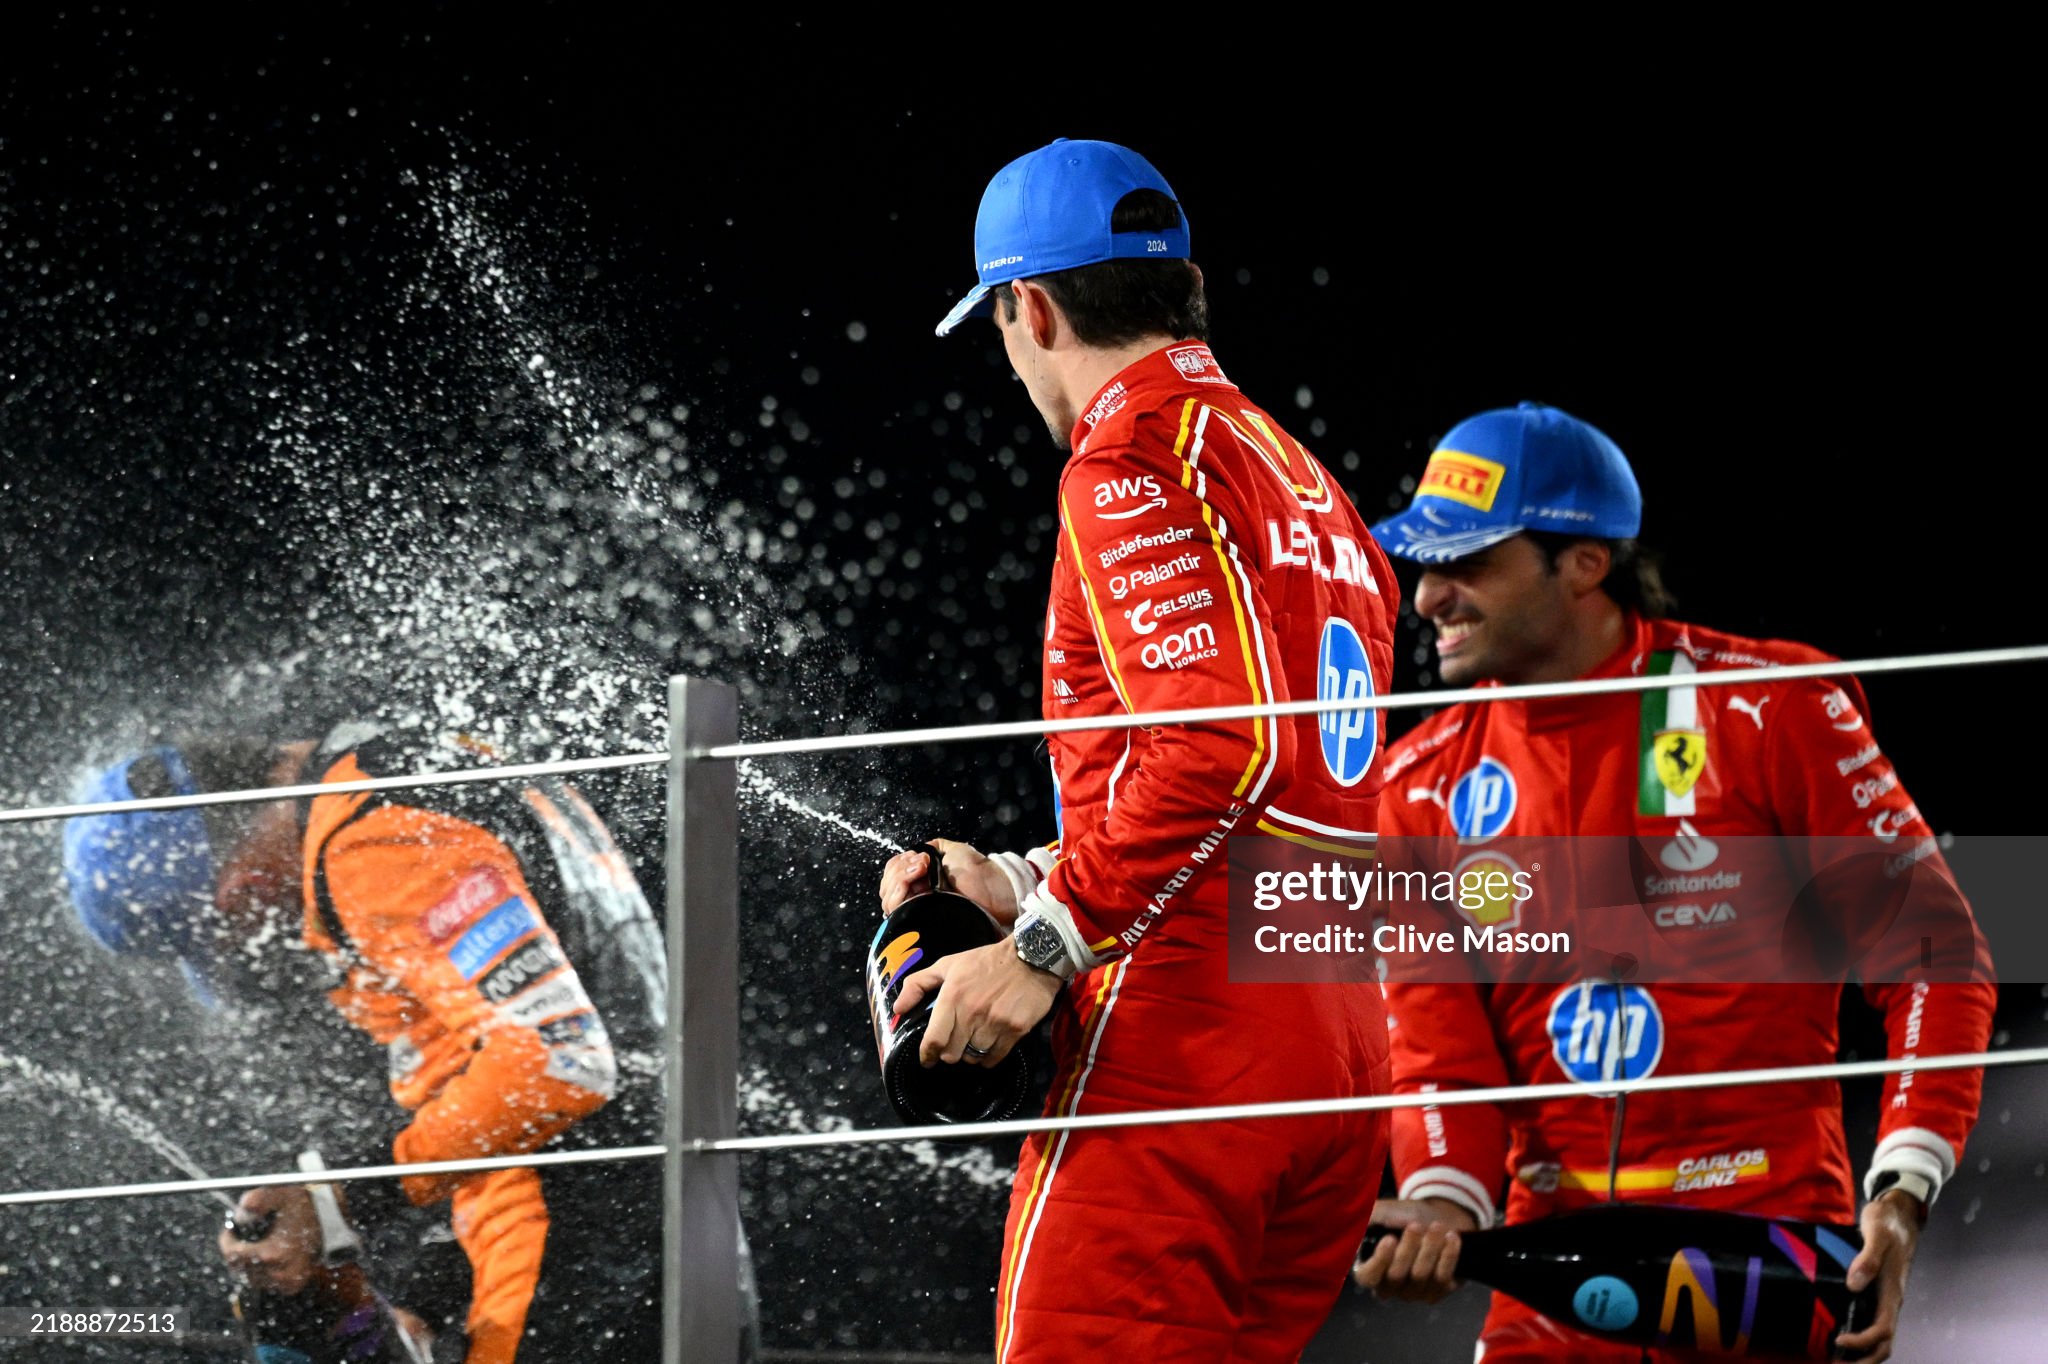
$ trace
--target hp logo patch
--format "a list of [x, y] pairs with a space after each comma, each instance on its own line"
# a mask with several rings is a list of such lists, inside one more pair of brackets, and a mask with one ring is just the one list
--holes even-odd
[[[1328, 619], [1320, 639], [1318, 665], [1318, 699], [1322, 701], [1358, 700], [1375, 694], [1365, 647], [1355, 628], [1342, 618], [1333, 617]], [[1324, 713], [1319, 717], [1321, 746], [1327, 768], [1341, 786], [1356, 785], [1368, 772], [1375, 754], [1378, 736], [1377, 713], [1367, 709]]]
[[1460, 777], [1451, 792], [1449, 808], [1454, 828], [1463, 841], [1481, 841], [1498, 836], [1508, 824], [1516, 806], [1517, 790], [1513, 775], [1504, 764], [1490, 757], [1482, 757], [1479, 763]]
[[1645, 987], [1598, 981], [1583, 981], [1567, 986], [1555, 997], [1548, 1016], [1548, 1029], [1557, 1063], [1570, 1079], [1583, 1082], [1641, 1078], [1655, 1072], [1664, 1044], [1664, 1023], [1657, 1003]]

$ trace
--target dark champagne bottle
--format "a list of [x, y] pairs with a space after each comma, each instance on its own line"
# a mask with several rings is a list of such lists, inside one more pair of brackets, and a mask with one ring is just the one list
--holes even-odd
[[232, 1306], [253, 1355], [264, 1364], [418, 1364], [424, 1357], [410, 1343], [387, 1302], [377, 1293], [358, 1264], [319, 1268], [303, 1292], [289, 1296], [260, 1292], [246, 1286], [236, 1290]]
[[922, 1067], [918, 1053], [938, 991], [900, 1018], [893, 1010], [905, 979], [943, 957], [1002, 940], [1003, 932], [976, 903], [946, 888], [939, 851], [928, 846], [933, 890], [904, 901], [880, 926], [866, 959], [867, 993], [886, 1093], [899, 1116], [914, 1125], [1002, 1120], [1015, 1116], [1029, 1095], [1030, 1073], [1022, 1047], [1014, 1049], [995, 1067], [959, 1063]]
[[[1854, 1227], [1671, 1206], [1615, 1203], [1501, 1227], [1462, 1234], [1456, 1274], [1509, 1294], [1560, 1323], [1608, 1340], [1744, 1358], [1829, 1360], [1838, 1335], [1867, 1328], [1875, 1314], [1875, 1286], [1853, 1296], [1846, 1285], [1846, 1270], [1862, 1246], [1861, 1233]], [[1368, 1230], [1367, 1252], [1393, 1230], [1375, 1225]]]

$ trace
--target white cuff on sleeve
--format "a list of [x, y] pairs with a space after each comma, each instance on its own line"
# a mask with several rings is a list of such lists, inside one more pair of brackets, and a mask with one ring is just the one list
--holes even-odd
[[1032, 853], [1042, 853], [1043, 849], [1035, 849], [1030, 853], [1022, 854], [1006, 852], [991, 854], [988, 859], [1004, 872], [1012, 885], [1016, 904], [1020, 911], [1026, 899], [1043, 879], [1050, 864], [1042, 868], [1033, 860]]
[[1019, 919], [1035, 914], [1054, 926], [1066, 948], [1069, 959], [1078, 971], [1093, 969], [1105, 959], [1091, 951], [1074, 920], [1070, 910], [1042, 888], [1032, 890], [1020, 903]]
[[1956, 1168], [1957, 1158], [1955, 1151], [1943, 1137], [1927, 1129], [1909, 1127], [1899, 1129], [1886, 1136], [1877, 1146], [1863, 1186], [1866, 1199], [1874, 1196], [1874, 1187], [1879, 1177], [1889, 1171], [1926, 1180], [1931, 1189], [1924, 1201], [1931, 1206], [1940, 1189]]
[[1472, 1214], [1481, 1229], [1494, 1225], [1495, 1211], [1492, 1197], [1482, 1182], [1466, 1172], [1455, 1167], [1438, 1165], [1422, 1168], [1410, 1174], [1400, 1185], [1398, 1196], [1405, 1200], [1440, 1198], [1463, 1207]]

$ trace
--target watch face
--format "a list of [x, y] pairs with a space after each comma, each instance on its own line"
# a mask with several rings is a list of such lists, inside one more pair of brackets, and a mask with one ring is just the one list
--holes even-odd
[[1034, 920], [1017, 931], [1018, 954], [1029, 964], [1040, 969], [1057, 972], [1066, 959], [1065, 949], [1056, 928], [1042, 920]]

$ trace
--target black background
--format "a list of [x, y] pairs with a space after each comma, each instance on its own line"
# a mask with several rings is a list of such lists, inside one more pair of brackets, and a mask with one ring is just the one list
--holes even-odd
[[[59, 800], [84, 757], [143, 731], [235, 721], [304, 727], [390, 705], [471, 661], [441, 638], [374, 638], [405, 585], [365, 580], [365, 561], [424, 537], [460, 548], [515, 534], [515, 563], [479, 571], [539, 643], [500, 666], [499, 705], [542, 709], [538, 665], [602, 662], [626, 693], [528, 743], [562, 753], [660, 745], [659, 678], [683, 670], [740, 681], [750, 735], [1033, 716], [1055, 454], [985, 327], [937, 340], [930, 328], [972, 280], [971, 223], [981, 185], [1005, 161], [1057, 135], [1108, 137], [1144, 150], [1187, 203], [1223, 365], [1329, 464], [1369, 518], [1394, 502], [1442, 430], [1475, 410], [1536, 397], [1596, 422], [1632, 457], [1684, 616], [1858, 657], [2037, 642], [2041, 624], [2023, 575], [2035, 499], [2023, 349], [2000, 319], [2022, 314], [2027, 210], [2000, 161], [2006, 115], [1994, 97], [1894, 63], [1838, 63], [1825, 43], [1689, 41], [1686, 60], [1636, 34], [1604, 34], [1633, 58], [1597, 58], [1558, 35], [1492, 49], [1365, 30], [1235, 40], [1162, 28], [1029, 38], [962, 25], [957, 48], [923, 54], [884, 23], [603, 16], [560, 4], [522, 10], [324, 8], [309, 17], [89, 7], [18, 21], [0, 58], [0, 734], [14, 800]], [[758, 806], [748, 828], [748, 1054], [806, 1113], [881, 1121], [853, 980], [876, 850]], [[875, 1160], [748, 1168], [772, 1341], [974, 1343], [997, 1196], [966, 1180], [952, 1256], [899, 1208], [908, 1275], [845, 1249], [893, 1179]], [[2007, 726], [2038, 668], [1871, 679], [1876, 727], [1936, 828], [1973, 834], [2030, 832], [2025, 725]], [[1023, 745], [764, 767], [812, 801], [897, 838], [938, 828], [992, 840], [1034, 837], [1048, 815], [1039, 761]], [[684, 405], [700, 545], [625, 530], [606, 499], [660, 481], [625, 448], [586, 464], [506, 371], [504, 344], [536, 334], [577, 361], [606, 431]], [[406, 290], [447, 284], [424, 178], [459, 173], [522, 283], [518, 323], [482, 343]], [[38, 953], [66, 961], [80, 949], [53, 903], [48, 843], [0, 851]], [[278, 376], [318, 398], [298, 476], [259, 459]], [[910, 1328], [871, 1301], [875, 1284], [918, 1282]], [[2038, 1025], [2038, 992], [2009, 986], [2003, 1025]], [[89, 1028], [44, 1043], [93, 1058], [111, 1039]], [[646, 843], [659, 806], [643, 792], [620, 818]], [[794, 549], [741, 564], [749, 526]], [[1882, 1046], [1869, 1016], [1850, 1010], [1849, 1051]], [[589, 569], [572, 588], [542, 571], [569, 562]], [[1404, 655], [1401, 688], [1431, 680]]]

